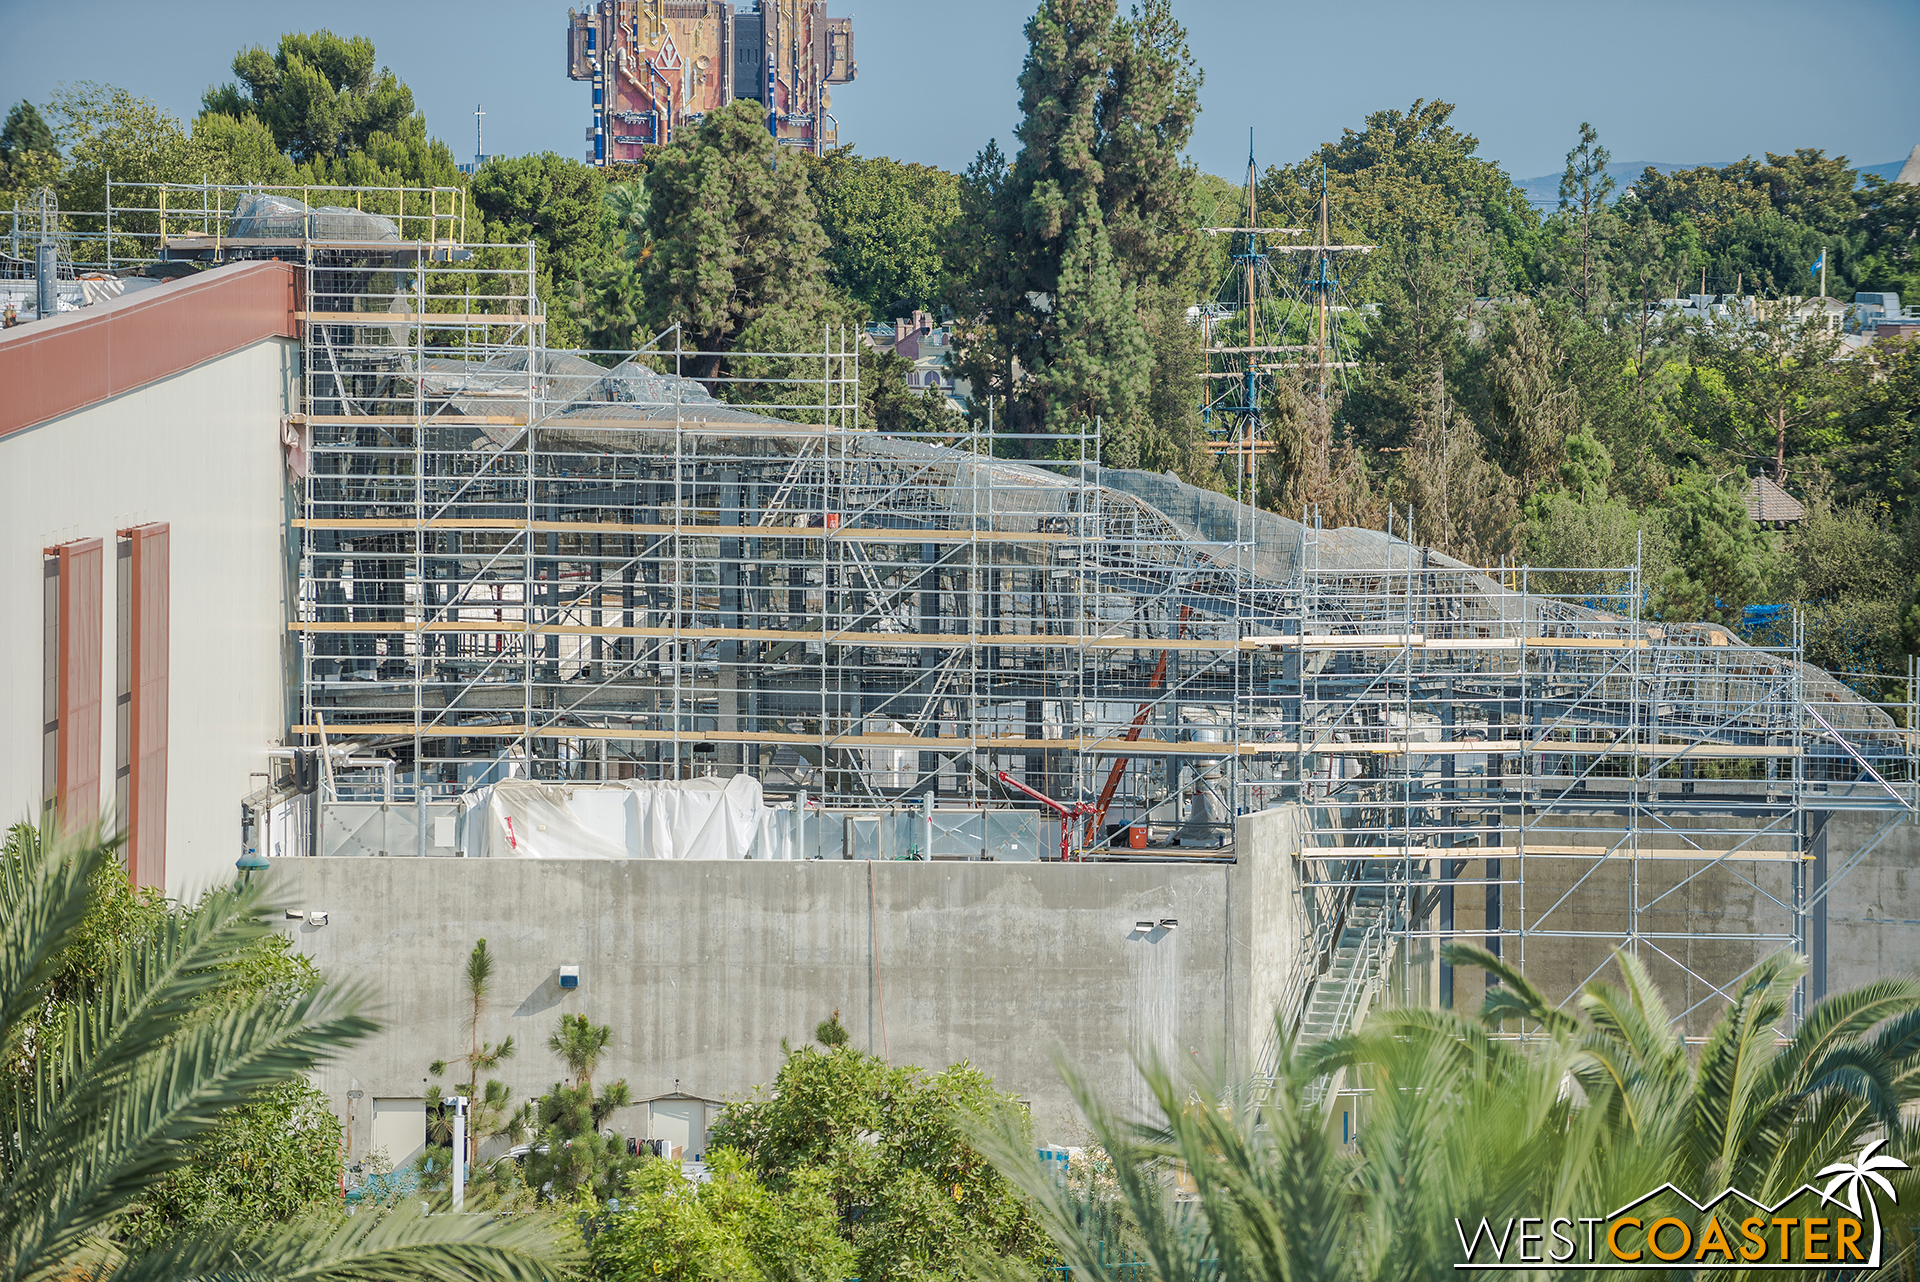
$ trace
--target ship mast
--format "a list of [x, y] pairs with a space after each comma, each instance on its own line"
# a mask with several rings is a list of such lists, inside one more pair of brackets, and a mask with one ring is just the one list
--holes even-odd
[[[1317, 288], [1317, 323], [1316, 364], [1320, 394], [1324, 400], [1327, 385], [1326, 364], [1328, 310], [1327, 289]], [[1319, 277], [1322, 284], [1328, 280], [1328, 261], [1327, 248], [1329, 240], [1326, 168], [1323, 160], [1322, 171], [1322, 187], [1319, 204]]]
[[[1303, 229], [1259, 226], [1258, 172], [1250, 130], [1244, 226], [1203, 227], [1205, 234], [1232, 236], [1234, 266], [1215, 301], [1202, 305], [1201, 320], [1207, 351], [1207, 400], [1203, 410], [1209, 426], [1209, 448], [1217, 453], [1233, 452], [1236, 456], [1236, 482], [1250, 503], [1255, 492], [1257, 454], [1272, 448], [1261, 441], [1261, 382], [1275, 354], [1294, 349], [1262, 342], [1260, 302], [1270, 276], [1268, 236], [1305, 234]], [[1244, 346], [1239, 345], [1239, 327], [1212, 328], [1213, 318], [1225, 319], [1236, 305], [1244, 308]], [[1228, 390], [1215, 394], [1216, 379], [1226, 383]], [[1223, 344], [1214, 347], [1216, 332]]]
[[[1328, 174], [1323, 162], [1315, 244], [1273, 244], [1267, 237], [1307, 235], [1308, 229], [1259, 226], [1258, 173], [1250, 136], [1244, 226], [1202, 228], [1206, 234], [1233, 237], [1232, 266], [1214, 299], [1200, 305], [1199, 314], [1207, 357], [1205, 415], [1211, 451], [1236, 454], [1235, 479], [1247, 502], [1256, 501], [1257, 456], [1275, 447], [1262, 439], [1262, 384], [1275, 370], [1290, 369], [1303, 378], [1306, 367], [1315, 370], [1313, 385], [1324, 400], [1328, 392], [1327, 370], [1345, 367], [1338, 359], [1339, 335], [1331, 298], [1339, 283], [1333, 270], [1336, 254], [1372, 252], [1373, 245], [1331, 245]], [[1285, 315], [1275, 318], [1271, 296], [1276, 286], [1273, 257], [1290, 254], [1311, 254], [1306, 272], [1280, 286], [1291, 301]], [[1284, 343], [1296, 321], [1309, 320], [1296, 309], [1309, 301], [1294, 289], [1312, 294], [1311, 332], [1298, 343]], [[1244, 338], [1240, 326], [1214, 326], [1214, 321], [1229, 319], [1235, 306], [1244, 308]]]
[[1244, 405], [1248, 408], [1243, 417], [1245, 456], [1249, 501], [1257, 507], [1257, 462], [1255, 448], [1255, 434], [1259, 420], [1257, 366], [1254, 351], [1257, 345], [1256, 330], [1257, 317], [1256, 256], [1253, 252], [1255, 231], [1259, 224], [1257, 209], [1257, 176], [1250, 131], [1250, 144], [1247, 180], [1248, 214], [1248, 251], [1244, 263], [1247, 333], [1246, 338], [1247, 356]]

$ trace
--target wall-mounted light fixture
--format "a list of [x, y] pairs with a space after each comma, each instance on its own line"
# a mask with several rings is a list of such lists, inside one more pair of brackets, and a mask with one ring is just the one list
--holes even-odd
[[1134, 924], [1132, 933], [1141, 934], [1152, 932], [1156, 927], [1157, 923], [1152, 920], [1137, 920]]
[[575, 989], [579, 987], [580, 969], [578, 965], [564, 965], [559, 968], [559, 984], [562, 989]]
[[1158, 928], [1165, 930], [1170, 930], [1176, 928], [1179, 924], [1177, 918], [1161, 918], [1158, 923]]

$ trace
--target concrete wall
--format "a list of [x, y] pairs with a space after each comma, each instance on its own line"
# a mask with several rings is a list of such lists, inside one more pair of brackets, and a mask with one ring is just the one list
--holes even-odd
[[1308, 955], [1312, 931], [1301, 886], [1298, 857], [1304, 820], [1297, 807], [1287, 806], [1240, 817], [1236, 822], [1236, 853], [1246, 873], [1234, 887], [1242, 892], [1235, 916], [1236, 955], [1246, 958], [1247, 976], [1245, 983], [1247, 1029], [1243, 1037], [1253, 1068], [1262, 1068], [1276, 1046], [1275, 1009], [1284, 997], [1295, 1001], [1309, 977], [1313, 961]]
[[[1525, 887], [1503, 886], [1503, 920], [1509, 928], [1523, 921], [1537, 935], [1504, 941], [1505, 951], [1551, 997], [1562, 1000], [1591, 979], [1619, 982], [1610, 957], [1629, 929], [1629, 903], [1641, 904], [1639, 955], [1687, 1036], [1704, 1035], [1725, 1006], [1725, 990], [1767, 955], [1799, 946], [1794, 936], [1794, 861], [1780, 858], [1790, 843], [1772, 834], [1744, 843], [1743, 849], [1772, 858], [1730, 858], [1718, 865], [1616, 856], [1604, 860], [1534, 855], [1525, 860]], [[1881, 829], [1885, 814], [1835, 812], [1826, 827], [1825, 866], [1833, 879], [1825, 905], [1826, 992], [1833, 993], [1890, 975], [1920, 973], [1920, 826], [1899, 821], [1856, 867], [1841, 874], [1854, 855]], [[1671, 846], [1685, 836], [1707, 850], [1727, 850], [1739, 842], [1725, 833], [1753, 821], [1723, 815], [1665, 816], [1664, 831], [1642, 834], [1648, 845]], [[1571, 844], [1611, 845], [1620, 834], [1599, 817], [1549, 816], [1533, 820], [1543, 843], [1558, 829]], [[1475, 943], [1486, 922], [1486, 895], [1479, 887], [1461, 886], [1456, 893], [1456, 928]], [[1458, 971], [1454, 978], [1455, 1007], [1473, 1010], [1484, 995], [1484, 977], [1477, 971]], [[1485, 878], [1487, 865], [1479, 851], [1463, 851], [1462, 878]], [[1818, 906], [1810, 914], [1810, 953], [1822, 947]], [[1508, 848], [1501, 863], [1504, 878], [1516, 877], [1515, 852]], [[1809, 867], [1809, 888], [1817, 886], [1818, 870]]]
[[[1891, 975], [1920, 976], [1920, 825], [1905, 820], [1893, 826], [1853, 869], [1834, 883], [1828, 897], [1825, 924], [1827, 948], [1827, 992], [1834, 993]], [[1837, 875], [1848, 860], [1881, 830], [1884, 815], [1836, 813], [1826, 826], [1828, 876]]]
[[[1247, 822], [1271, 829], [1233, 864], [1118, 864], [438, 860], [358, 858], [276, 859], [270, 887], [285, 905], [328, 912], [326, 926], [291, 925], [296, 946], [334, 980], [368, 987], [386, 1029], [321, 1074], [319, 1084], [344, 1115], [348, 1090], [363, 1091], [355, 1147], [367, 1132], [368, 1100], [418, 1097], [429, 1061], [465, 1050], [461, 971], [475, 938], [485, 937], [499, 960], [494, 999], [480, 1029], [485, 1041], [512, 1035], [520, 1051], [501, 1075], [522, 1099], [548, 1088], [561, 1071], [545, 1044], [562, 1013], [580, 1012], [613, 1028], [612, 1048], [596, 1079], [625, 1078], [638, 1099], [676, 1092], [716, 1099], [741, 1098], [776, 1075], [783, 1037], [798, 1045], [836, 1008], [858, 1047], [932, 1069], [967, 1059], [1031, 1104], [1037, 1138], [1065, 1142], [1079, 1135], [1077, 1114], [1052, 1062], [1056, 1049], [1107, 1099], [1136, 1110], [1146, 1103], [1131, 1066], [1136, 1052], [1207, 1063], [1223, 1052], [1245, 1060], [1248, 1035], [1263, 1035], [1284, 969], [1294, 865], [1276, 814]], [[558, 966], [581, 966], [578, 989], [558, 987]], [[638, 1111], [614, 1124], [628, 1134], [645, 1128]], [[1179, 925], [1140, 933], [1135, 922], [1168, 918]]]
[[288, 340], [268, 339], [124, 395], [0, 438], [0, 616], [10, 621], [0, 633], [0, 823], [33, 818], [42, 794], [42, 549], [67, 540], [96, 536], [104, 541], [102, 802], [112, 803], [116, 752], [113, 710], [116, 665], [115, 531], [147, 521], [171, 526], [170, 747], [166, 860], [168, 894], [184, 897], [231, 875], [240, 844], [239, 802], [257, 783], [248, 776], [266, 767], [265, 749], [285, 735], [290, 647], [284, 541], [288, 490], [279, 441], [280, 417], [289, 410], [298, 349]]

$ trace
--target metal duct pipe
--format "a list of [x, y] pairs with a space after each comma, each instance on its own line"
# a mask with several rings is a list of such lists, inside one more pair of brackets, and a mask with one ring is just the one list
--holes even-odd
[[40, 238], [36, 250], [36, 307], [39, 319], [43, 319], [56, 314], [58, 301], [57, 249], [53, 237], [53, 207], [51, 190], [43, 188], [40, 194]]

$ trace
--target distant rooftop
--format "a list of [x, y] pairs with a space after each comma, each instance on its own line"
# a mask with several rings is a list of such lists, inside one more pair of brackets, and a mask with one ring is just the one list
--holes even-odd
[[1806, 512], [1804, 506], [1776, 483], [1764, 477], [1755, 477], [1746, 489], [1745, 501], [1749, 517], [1759, 523], [1790, 523], [1804, 519]]

